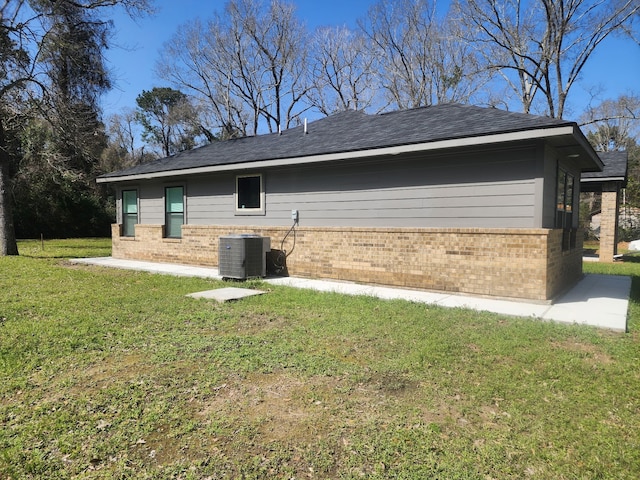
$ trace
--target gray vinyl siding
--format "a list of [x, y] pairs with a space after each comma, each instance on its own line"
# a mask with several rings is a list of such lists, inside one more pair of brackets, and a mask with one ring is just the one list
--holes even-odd
[[140, 192], [140, 221], [144, 224], [165, 224], [164, 198], [164, 187], [169, 185], [154, 183], [146, 183], [141, 185]]
[[199, 225], [217, 225], [221, 224], [230, 225], [255, 224], [254, 219], [261, 216], [236, 217], [235, 212], [234, 198], [236, 179], [236, 174], [225, 174], [193, 177], [189, 180], [188, 187], [187, 212], [187, 223]]
[[[285, 218], [289, 216], [291, 208], [299, 211], [300, 220], [311, 226], [331, 225], [336, 226], [373, 226], [377, 227], [392, 226], [406, 227], [425, 226], [453, 227], [460, 226], [501, 226], [507, 223], [512, 226], [529, 226], [532, 215], [533, 190], [530, 182], [519, 182], [515, 184], [494, 183], [479, 185], [452, 184], [445, 186], [427, 186], [407, 188], [365, 189], [347, 192], [339, 191], [307, 192], [299, 194], [294, 198], [285, 194], [268, 195], [268, 211], [282, 211]], [[511, 191], [511, 194], [496, 194], [496, 190]]]
[[[462, 155], [416, 156], [412, 158], [388, 157], [379, 160], [344, 165], [335, 163], [331, 164], [192, 176], [173, 182], [167, 179], [140, 183], [140, 211], [142, 224], [164, 224], [164, 186], [184, 184], [187, 192], [186, 223], [200, 225], [286, 226], [291, 224], [291, 209], [299, 210], [300, 226], [373, 227], [451, 227], [530, 228], [540, 226], [541, 203], [537, 203], [542, 149], [532, 148], [514, 149], [500, 151], [478, 151]], [[260, 215], [235, 215], [234, 196], [236, 174], [262, 173], [266, 195], [265, 213]]]

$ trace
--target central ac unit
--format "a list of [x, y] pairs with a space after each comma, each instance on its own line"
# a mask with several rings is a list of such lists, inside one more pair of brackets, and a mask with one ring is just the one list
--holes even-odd
[[219, 274], [224, 278], [238, 279], [243, 280], [252, 277], [262, 277], [266, 276], [266, 253], [270, 248], [270, 238], [249, 234], [223, 236], [219, 238]]

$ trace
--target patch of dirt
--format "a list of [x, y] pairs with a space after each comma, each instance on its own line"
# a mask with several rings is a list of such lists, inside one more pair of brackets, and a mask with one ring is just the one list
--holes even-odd
[[258, 314], [246, 315], [241, 315], [237, 322], [237, 330], [244, 333], [250, 334], [254, 334], [266, 331], [280, 330], [289, 325], [290, 320], [283, 316], [275, 315], [269, 315], [261, 313], [256, 313]]
[[553, 346], [556, 348], [576, 352], [582, 354], [585, 361], [592, 365], [608, 365], [613, 363], [614, 359], [595, 345], [591, 344], [587, 344], [575, 341], [575, 340], [568, 339], [561, 342], [554, 342]]
[[332, 378], [326, 384], [318, 379], [304, 381], [282, 372], [281, 374], [253, 374], [237, 383], [223, 383], [217, 387], [216, 395], [201, 403], [197, 415], [206, 418], [212, 417], [232, 419], [241, 423], [257, 426], [262, 443], [286, 440], [297, 443], [309, 441], [314, 437], [326, 432], [325, 428], [330, 422], [331, 413], [321, 399], [323, 392], [332, 388]]
[[405, 394], [417, 388], [417, 384], [410, 382], [406, 378], [386, 373], [373, 375], [364, 383], [353, 384], [351, 379], [344, 377], [332, 377], [322, 376], [303, 379], [282, 372], [265, 374], [252, 374], [241, 381], [219, 385], [215, 394], [198, 405], [196, 416], [210, 420], [227, 418], [229, 422], [253, 425], [262, 444], [277, 442], [300, 445], [308, 444], [329, 436], [336, 431], [336, 426], [341, 425], [347, 428], [369, 418], [390, 416], [389, 407], [397, 400], [397, 396]]
[[[284, 369], [276, 372], [241, 375], [232, 374], [204, 390], [193, 389], [176, 391], [177, 407], [185, 415], [178, 428], [162, 421], [142, 438], [132, 437], [121, 453], [136, 462], [157, 467], [185, 462], [219, 462], [236, 475], [238, 466], [224, 459], [263, 459], [266, 465], [274, 458], [287, 458], [287, 467], [300, 474], [309, 474], [310, 465], [323, 459], [314, 457], [318, 444], [323, 444], [322, 453], [331, 452], [331, 457], [319, 466], [328, 479], [332, 477], [334, 466], [339, 464], [341, 456], [348, 455], [353, 436], [360, 427], [374, 424], [383, 429], [395, 424], [399, 416], [415, 423], [443, 424], [452, 412], [446, 409], [424, 408], [422, 414], [414, 409], [409, 414], [403, 406], [408, 402], [418, 406], [425, 402], [408, 398], [415, 395], [418, 399], [425, 391], [425, 386], [416, 382], [401, 372], [370, 372], [363, 377], [321, 375], [304, 378]], [[74, 380], [65, 394], [104, 388], [115, 382], [127, 382], [155, 371], [142, 354], [123, 353], [104, 357], [88, 368], [75, 368], [76, 378], [56, 379], [56, 383]], [[183, 368], [187, 377], [194, 364], [177, 362], [168, 375], [180, 377]], [[98, 430], [110, 433], [112, 426], [106, 421], [97, 425]], [[111, 460], [105, 460], [97, 468], [108, 468]], [[155, 376], [154, 380], [162, 382], [163, 378]], [[274, 471], [280, 471], [277, 464]]]
[[182, 437], [178, 435], [172, 434], [172, 429], [170, 425], [161, 425], [143, 439], [138, 439], [130, 446], [129, 451], [132, 456], [136, 457], [145, 464], [155, 465], [167, 465], [182, 461], [189, 461], [200, 457], [200, 448], [207, 446], [207, 440], [203, 439], [197, 446], [191, 445]]
[[[31, 376], [32, 383], [49, 386], [43, 387], [43, 391], [50, 391], [50, 393], [42, 398], [42, 402], [56, 402], [61, 400], [64, 395], [71, 395], [78, 394], [93, 390], [104, 388], [115, 382], [121, 381], [125, 382], [130, 381], [142, 374], [153, 371], [155, 366], [148, 363], [145, 356], [140, 354], [123, 354], [109, 356], [87, 368], [78, 366], [74, 368], [68, 368], [69, 374], [64, 376], [56, 376], [45, 380], [38, 371]], [[68, 390], [59, 385], [72, 383]]]
[[379, 390], [387, 394], [400, 395], [409, 393], [418, 387], [418, 383], [410, 379], [406, 376], [400, 373], [394, 372], [386, 372], [382, 373], [373, 374], [367, 383]]
[[81, 375], [87, 379], [88, 383], [93, 383], [102, 384], [107, 382], [112, 383], [115, 381], [128, 381], [141, 374], [153, 370], [154, 366], [149, 364], [146, 360], [146, 356], [139, 354], [130, 354], [126, 355], [108, 356], [103, 361], [98, 363], [84, 371]]

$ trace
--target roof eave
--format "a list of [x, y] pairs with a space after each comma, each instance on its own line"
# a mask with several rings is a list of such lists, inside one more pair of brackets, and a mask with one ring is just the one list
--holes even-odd
[[597, 155], [590, 146], [575, 123], [557, 126], [484, 135], [441, 140], [419, 143], [375, 148], [371, 149], [313, 155], [300, 157], [291, 157], [279, 159], [270, 159], [239, 163], [188, 168], [127, 175], [105, 176], [96, 178], [98, 183], [113, 183], [143, 180], [209, 173], [235, 171], [251, 169], [329, 162], [339, 160], [361, 159], [379, 156], [394, 155], [455, 148], [478, 146], [517, 141], [541, 139], [559, 136], [573, 136], [582, 147], [584, 138], [584, 149], [597, 165], [602, 169], [602, 163]]
[[577, 124], [574, 124], [574, 137], [577, 141], [580, 146], [587, 154], [589, 159], [594, 163], [596, 168], [588, 167], [588, 162], [582, 161], [581, 164], [587, 166], [582, 171], [589, 172], [602, 172], [604, 168], [604, 164], [595, 150], [578, 126]]

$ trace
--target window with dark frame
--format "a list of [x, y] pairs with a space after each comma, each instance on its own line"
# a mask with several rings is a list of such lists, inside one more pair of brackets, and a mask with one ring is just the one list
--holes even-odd
[[181, 238], [181, 229], [184, 222], [184, 189], [181, 185], [176, 187], [165, 187], [165, 237], [170, 238]]
[[574, 191], [575, 177], [563, 169], [559, 167], [558, 172], [556, 211], [556, 223], [555, 227], [563, 229], [562, 246], [563, 250], [568, 250], [576, 247], [576, 231], [573, 227], [574, 199]]
[[138, 223], [138, 199], [137, 190], [133, 189], [134, 190], [122, 190], [122, 236], [131, 237], [135, 236], [135, 230], [134, 226]]
[[259, 175], [240, 176], [236, 177], [236, 210], [241, 211], [260, 211], [263, 209], [262, 200], [263, 197], [262, 192], [262, 176], [258, 174]]

